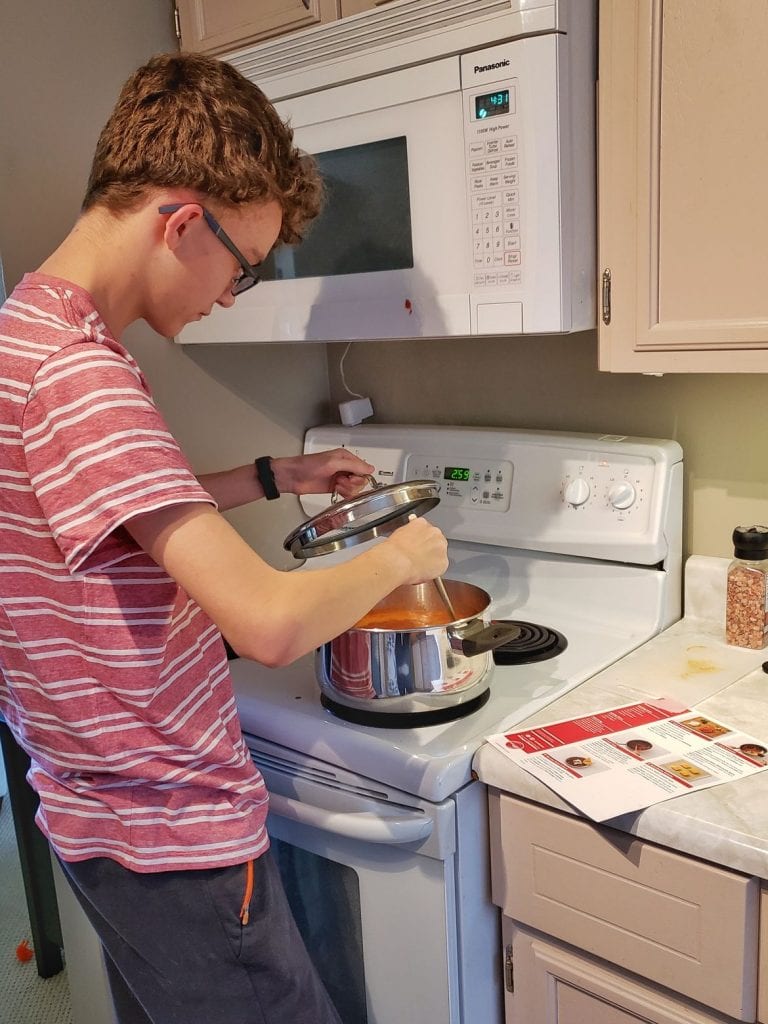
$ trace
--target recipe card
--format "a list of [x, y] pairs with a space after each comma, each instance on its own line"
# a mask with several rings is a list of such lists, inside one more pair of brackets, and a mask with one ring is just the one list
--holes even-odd
[[621, 706], [577, 718], [564, 720], [528, 729], [489, 736], [487, 741], [590, 818], [601, 821], [644, 808], [682, 794], [711, 787], [765, 770], [768, 765], [768, 743], [747, 735], [723, 722], [665, 697]]

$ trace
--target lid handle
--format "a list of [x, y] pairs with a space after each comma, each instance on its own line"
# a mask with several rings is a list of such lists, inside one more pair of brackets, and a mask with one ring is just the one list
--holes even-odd
[[[372, 475], [368, 474], [366, 478], [369, 482], [371, 491], [381, 489], [384, 485], [376, 480]], [[331, 495], [331, 504], [336, 504], [344, 497], [336, 490], [334, 490]]]

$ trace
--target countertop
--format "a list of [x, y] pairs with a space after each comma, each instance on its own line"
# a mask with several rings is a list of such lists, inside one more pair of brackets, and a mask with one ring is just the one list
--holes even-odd
[[[725, 644], [719, 611], [724, 605], [723, 590], [725, 559], [702, 559], [699, 566], [709, 578], [706, 593], [689, 602], [693, 612], [614, 664], [517, 726], [516, 730], [587, 714], [652, 697], [671, 697], [758, 738], [768, 741], [768, 676], [761, 665], [768, 660], [768, 650], [750, 651]], [[608, 820], [602, 824], [737, 871], [768, 879], [768, 771], [704, 790], [675, 797], [641, 811]], [[481, 746], [472, 765], [482, 781], [507, 793], [578, 816], [579, 812], [489, 744]]]

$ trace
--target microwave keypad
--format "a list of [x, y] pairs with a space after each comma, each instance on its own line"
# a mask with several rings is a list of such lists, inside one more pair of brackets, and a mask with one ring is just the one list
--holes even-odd
[[471, 203], [474, 280], [474, 287], [507, 287], [521, 284], [522, 278], [522, 262], [519, 187], [520, 183], [518, 141], [517, 135], [506, 135], [501, 138], [471, 141], [468, 148], [468, 166]]

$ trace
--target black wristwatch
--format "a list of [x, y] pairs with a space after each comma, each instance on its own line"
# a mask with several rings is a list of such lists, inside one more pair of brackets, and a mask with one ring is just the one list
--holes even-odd
[[273, 500], [280, 497], [280, 493], [276, 485], [274, 474], [272, 469], [270, 456], [263, 456], [255, 459], [255, 468], [257, 477], [262, 487], [267, 500]]

